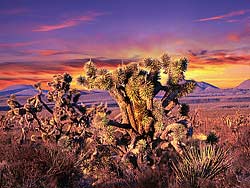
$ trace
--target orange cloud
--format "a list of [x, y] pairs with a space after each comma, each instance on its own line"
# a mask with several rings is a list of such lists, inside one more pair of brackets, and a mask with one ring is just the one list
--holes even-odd
[[217, 20], [221, 20], [227, 18], [231, 18], [231, 17], [244, 15], [249, 12], [250, 12], [250, 9], [245, 9], [247, 10], [243, 10], [235, 11], [222, 15], [215, 16], [206, 18], [204, 18], [196, 20], [195, 21], [199, 22], [212, 21]]
[[[0, 89], [9, 86], [7, 85], [20, 84], [18, 83], [25, 84], [33, 84], [39, 81], [45, 82], [45, 83], [52, 79], [52, 76], [56, 74], [61, 74], [67, 72], [72, 75], [74, 75], [74, 79], [81, 74], [82, 74], [83, 70], [84, 63], [90, 60], [88, 59], [75, 59], [71, 60], [59, 61], [53, 62], [49, 61], [31, 62], [10, 62], [0, 63], [1, 70], [0, 71]], [[123, 63], [125, 64], [129, 62], [136, 61], [136, 59], [108, 59], [102, 58], [104, 59], [93, 58], [92, 61], [95, 62], [98, 67], [114, 68]]]
[[227, 38], [229, 40], [233, 42], [237, 42], [240, 41], [240, 36], [238, 34], [232, 33], [228, 35]]
[[166, 52], [173, 53], [177, 51], [175, 49], [182, 48], [187, 41], [184, 37], [179, 37], [177, 34], [168, 32], [163, 32], [155, 34], [135, 35], [127, 35], [115, 38], [114, 41], [111, 42], [101, 37], [97, 39], [90, 40], [86, 39], [87, 43], [80, 43], [77, 41], [75, 42], [77, 47], [83, 52], [87, 52], [93, 56], [101, 56], [107, 57], [118, 58], [125, 57], [123, 58], [140, 57], [149, 57], [147, 56], [155, 57], [159, 57], [162, 53]]
[[92, 21], [96, 19], [96, 17], [103, 15], [104, 15], [104, 13], [96, 12], [90, 12], [86, 15], [84, 15], [76, 18], [72, 18], [57, 24], [51, 25], [44, 25], [40, 26], [36, 29], [35, 29], [31, 31], [40, 32], [46, 32], [61, 29], [76, 26], [82, 23], [84, 23]]
[[52, 56], [57, 55], [72, 54], [83, 54], [80, 52], [75, 51], [63, 50], [56, 50], [49, 49], [45, 50], [38, 50], [34, 52], [36, 52], [40, 55], [45, 56]]

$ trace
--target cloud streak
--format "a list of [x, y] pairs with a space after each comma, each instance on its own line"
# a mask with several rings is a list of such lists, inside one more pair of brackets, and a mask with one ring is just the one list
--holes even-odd
[[67, 50], [58, 50], [48, 49], [46, 50], [41, 50], [33, 51], [36, 53], [42, 56], [52, 56], [59, 55], [72, 54], [77, 54], [75, 55], [80, 54], [82, 55], [84, 53], [80, 52]]
[[38, 42], [39, 41], [31, 41], [29, 42], [23, 42], [9, 43], [0, 43], [0, 48], [11, 48], [20, 47], [29, 46], [34, 44]]
[[191, 67], [190, 68], [196, 69], [205, 68], [208, 66], [219, 66], [223, 67], [228, 66], [235, 65], [250, 66], [250, 55], [248, 54], [243, 54], [233, 53], [232, 51], [224, 50], [216, 50], [212, 51], [204, 50], [198, 51], [196, 52], [189, 50], [187, 56], [191, 63]]
[[[241, 16], [246, 14], [250, 12], [250, 9], [245, 9], [247, 10], [243, 10], [235, 11], [225, 14], [211, 17], [199, 19], [194, 21], [198, 22], [205, 22], [210, 21], [221, 20], [234, 17], [237, 16]], [[234, 19], [230, 19], [229, 22], [233, 22], [232, 20], [236, 21]]]
[[67, 28], [76, 26], [80, 24], [89, 22], [93, 21], [98, 17], [103, 15], [106, 13], [98, 12], [90, 12], [85, 15], [78, 17], [69, 19], [60, 23], [59, 23], [52, 25], [42, 25], [37, 28], [32, 30], [32, 31], [37, 32], [45, 32], [57, 30]]

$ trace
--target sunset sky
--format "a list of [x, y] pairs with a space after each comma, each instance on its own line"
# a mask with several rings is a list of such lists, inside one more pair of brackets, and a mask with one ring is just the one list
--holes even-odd
[[91, 58], [100, 65], [108, 67], [114, 67], [124, 61], [136, 61], [146, 57], [160, 57], [165, 51], [174, 57], [187, 57], [190, 61], [187, 78], [208, 82], [222, 88], [234, 87], [243, 81], [250, 78], [250, 0], [136, 0], [32, 0], [0, 0], [0, 89], [13, 84], [32, 84], [38, 81], [50, 80], [52, 75], [65, 72], [72, 74], [75, 78], [82, 73], [83, 63]]

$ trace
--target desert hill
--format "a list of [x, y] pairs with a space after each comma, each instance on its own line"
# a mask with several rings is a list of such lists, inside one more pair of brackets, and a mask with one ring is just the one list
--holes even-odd
[[205, 92], [214, 92], [219, 90], [221, 89], [213, 85], [206, 82], [197, 82], [197, 85], [194, 91], [194, 93]]
[[250, 79], [249, 79], [247, 80], [246, 80], [239, 84], [236, 88], [237, 89], [250, 89]]
[[31, 85], [14, 85], [10, 86], [2, 90], [0, 90], [0, 96], [7, 95], [16, 94], [20, 92], [21, 94], [25, 94], [31, 95], [34, 93], [32, 92], [33, 93], [29, 94], [29, 91], [31, 91], [35, 90], [33, 86]]

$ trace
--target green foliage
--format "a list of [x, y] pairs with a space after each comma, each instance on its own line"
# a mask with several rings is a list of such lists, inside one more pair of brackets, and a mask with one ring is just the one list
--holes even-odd
[[87, 85], [87, 79], [83, 76], [79, 76], [77, 79], [77, 83], [80, 85], [85, 86], [83, 85]]
[[96, 84], [95, 84], [98, 89], [106, 90], [110, 90], [113, 85], [113, 81], [110, 75], [106, 73], [103, 75], [101, 75], [95, 79]]
[[149, 68], [150, 70], [151, 71], [156, 72], [160, 70], [162, 65], [162, 64], [159, 60], [155, 59], [148, 58], [144, 60], [144, 62], [145, 68]]

